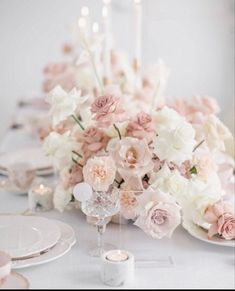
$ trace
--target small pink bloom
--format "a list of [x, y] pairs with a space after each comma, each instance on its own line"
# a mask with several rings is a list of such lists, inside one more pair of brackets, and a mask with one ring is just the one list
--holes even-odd
[[124, 190], [120, 190], [120, 211], [122, 215], [125, 219], [134, 219], [136, 218], [138, 202], [136, 196], [135, 191], [122, 189]]
[[85, 160], [94, 154], [106, 147], [107, 143], [109, 139], [104, 133], [104, 132], [94, 126], [90, 126], [85, 129], [78, 138], [78, 141], [82, 142], [82, 149], [84, 153], [84, 156]]
[[209, 206], [206, 210], [204, 216], [205, 221], [211, 224], [208, 234], [209, 240], [213, 236], [217, 234], [221, 235], [221, 236], [227, 240], [230, 240], [235, 238], [235, 217], [233, 213], [232, 208], [230, 205], [226, 204], [222, 201], [218, 201], [213, 205]]
[[141, 112], [138, 114], [132, 119], [127, 128], [127, 135], [130, 136], [141, 139], [145, 138], [148, 142], [151, 142], [153, 139], [155, 135], [154, 124], [152, 120], [152, 118], [149, 114], [142, 112]]
[[71, 187], [72, 187], [81, 182], [82, 182], [83, 178], [82, 169], [80, 166], [76, 165], [75, 164], [72, 168], [67, 171], [66, 169], [66, 171], [62, 178], [63, 182], [63, 185], [66, 190]]
[[115, 98], [114, 96], [110, 95], [105, 95], [97, 98], [96, 98], [91, 107], [91, 111], [95, 114], [95, 118], [98, 123], [98, 126], [102, 127], [106, 127], [116, 122], [120, 122], [124, 120], [124, 114], [123, 116], [124, 111], [121, 106], [119, 98]]

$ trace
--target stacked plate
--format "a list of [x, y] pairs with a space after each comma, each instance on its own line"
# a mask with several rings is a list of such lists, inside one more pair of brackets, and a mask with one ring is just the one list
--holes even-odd
[[17, 269], [42, 264], [56, 259], [67, 253], [76, 242], [75, 234], [73, 229], [69, 225], [59, 221], [46, 219], [47, 218], [33, 216], [7, 215], [0, 215], [0, 250], [9, 254], [12, 258], [12, 268]]
[[32, 168], [32, 169], [36, 170], [36, 174], [39, 176], [49, 175], [53, 173], [53, 168], [50, 159], [47, 157], [45, 155], [40, 147], [34, 147], [30, 148], [24, 148], [12, 151], [7, 152], [0, 155], [0, 174], [7, 176], [8, 176], [8, 168], [15, 163], [23, 163], [30, 164]]

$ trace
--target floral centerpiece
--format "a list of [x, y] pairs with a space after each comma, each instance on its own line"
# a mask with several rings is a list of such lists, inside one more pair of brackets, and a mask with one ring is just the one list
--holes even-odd
[[112, 186], [118, 187], [120, 191], [121, 216], [132, 221], [146, 233], [154, 238], [170, 236], [179, 224], [189, 220], [207, 230], [209, 240], [213, 235], [218, 235], [227, 240], [235, 239], [235, 223], [234, 210], [226, 201], [233, 197], [234, 175], [234, 161], [225, 152], [225, 140], [232, 138], [230, 131], [218, 118], [219, 106], [213, 98], [197, 96], [190, 100], [181, 98], [171, 102], [163, 98], [169, 70], [161, 61], [147, 69], [140, 78], [125, 54], [113, 49], [111, 53], [111, 76], [109, 80], [102, 80], [103, 73], [102, 56], [100, 48], [102, 37], [97, 37], [82, 43], [84, 49], [74, 64], [48, 67], [45, 72], [52, 79], [45, 84], [45, 90], [49, 91], [64, 75], [63, 87], [57, 86], [48, 93], [47, 101], [50, 105], [50, 112], [52, 123], [49, 135], [44, 139], [44, 150], [51, 157], [60, 174], [60, 182], [55, 191], [54, 204], [61, 212], [73, 198], [73, 189], [79, 183], [86, 182], [96, 191], [107, 191]]

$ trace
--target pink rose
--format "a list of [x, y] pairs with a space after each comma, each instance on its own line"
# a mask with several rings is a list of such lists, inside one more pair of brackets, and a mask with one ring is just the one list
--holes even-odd
[[120, 190], [120, 195], [119, 193], [120, 201], [120, 211], [122, 216], [126, 219], [135, 219], [137, 214], [137, 210], [138, 202], [136, 196], [135, 191], [122, 189], [124, 190]]
[[82, 149], [84, 153], [84, 156], [85, 160], [102, 149], [105, 148], [109, 139], [104, 133], [96, 127], [94, 126], [90, 126], [85, 129], [78, 138], [78, 141], [82, 142]]
[[106, 96], [101, 96], [97, 98], [96, 98], [91, 107], [92, 114], [93, 113], [95, 113], [95, 118], [98, 123], [98, 126], [102, 127], [106, 127], [116, 122], [120, 122], [124, 120], [124, 114], [123, 116], [124, 111], [121, 106], [120, 103], [120, 99], [115, 97], [111, 95], [104, 95]]
[[[130, 180], [134, 178], [136, 181], [141, 179], [147, 173], [152, 170], [154, 165], [152, 159], [152, 154], [145, 140], [139, 140], [135, 138], [130, 137], [126, 137], [121, 140], [116, 140], [109, 143], [107, 149], [110, 154], [113, 158], [116, 164], [119, 173], [125, 181], [128, 186]], [[143, 181], [140, 181], [141, 186]]]
[[233, 213], [232, 208], [230, 205], [226, 204], [221, 200], [210, 206], [206, 209], [204, 216], [205, 221], [211, 224], [210, 228], [208, 232], [208, 238], [211, 239], [214, 235], [218, 234], [220, 235], [227, 240], [230, 240], [235, 238], [235, 217]]
[[142, 195], [138, 197], [138, 201], [142, 208], [136, 221], [135, 224], [143, 230], [147, 234], [154, 238], [158, 238], [159, 239], [165, 237], [165, 236], [170, 237], [175, 229], [181, 222], [180, 208], [169, 194], [158, 191], [151, 191], [145, 190]]
[[72, 166], [69, 170], [66, 170], [66, 171], [62, 177], [63, 183], [63, 185], [66, 191], [69, 188], [74, 186], [79, 183], [83, 181], [82, 168], [80, 166], [76, 165]]
[[152, 120], [152, 118], [149, 114], [142, 112], [138, 113], [129, 124], [127, 128], [127, 135], [141, 139], [145, 138], [148, 142], [151, 142], [153, 139], [155, 135], [154, 124]]

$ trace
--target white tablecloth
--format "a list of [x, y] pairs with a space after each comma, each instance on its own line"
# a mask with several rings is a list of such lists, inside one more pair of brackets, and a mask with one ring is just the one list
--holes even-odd
[[[145, 288], [149, 289], [162, 288], [172, 288], [176, 289], [185, 288], [229, 288], [231, 289], [235, 287], [234, 268], [234, 249], [209, 244], [198, 240], [192, 237], [181, 227], [176, 230], [171, 239], [154, 240], [146, 236], [141, 230], [134, 226], [126, 225], [119, 226], [114, 224], [109, 224], [105, 236], [105, 241], [115, 244], [120, 247], [130, 251], [137, 255], [139, 251], [145, 250], [162, 258], [172, 257], [174, 263], [174, 267], [156, 268], [136, 268], [136, 276], [134, 288]], [[87, 224], [83, 215], [79, 210], [73, 210], [62, 214], [55, 211], [48, 212], [41, 215], [49, 218], [58, 219], [70, 224], [76, 232], [77, 242], [70, 252], [58, 260], [46, 264], [25, 269], [19, 270], [29, 280], [31, 288], [71, 288], [96, 289], [107, 288], [100, 282], [99, 275], [99, 259], [91, 258], [87, 253], [87, 248], [89, 243], [96, 240], [96, 231], [94, 227]], [[27, 197], [1, 191], [0, 194], [0, 213], [19, 213], [23, 211], [27, 208]], [[12, 142], [14, 138], [11, 133], [11, 138], [7, 138]], [[17, 146], [17, 140], [15, 140], [15, 146]], [[3, 148], [6, 148], [6, 141]]]

